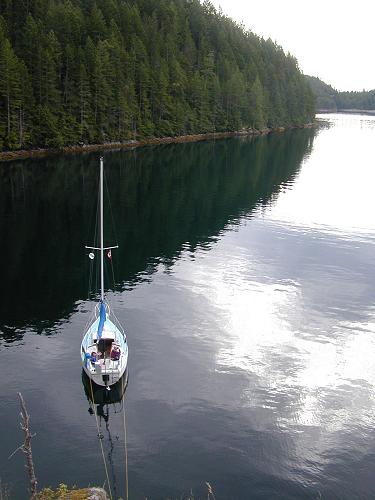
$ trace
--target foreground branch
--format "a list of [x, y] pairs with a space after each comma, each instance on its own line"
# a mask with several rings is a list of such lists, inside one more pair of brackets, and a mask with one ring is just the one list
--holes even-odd
[[26, 467], [28, 471], [29, 478], [31, 490], [31, 495], [30, 500], [37, 500], [37, 480], [35, 474], [33, 460], [32, 456], [31, 441], [32, 436], [29, 429], [29, 416], [27, 412], [25, 402], [21, 393], [19, 391], [18, 396], [20, 400], [21, 408], [21, 418], [22, 416], [21, 428], [24, 432], [25, 436], [24, 443], [21, 448], [26, 455]]

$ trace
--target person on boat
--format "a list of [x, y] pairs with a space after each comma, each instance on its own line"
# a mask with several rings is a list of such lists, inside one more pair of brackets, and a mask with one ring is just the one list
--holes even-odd
[[91, 356], [91, 363], [94, 364], [95, 364], [95, 363], [97, 360], [97, 353], [94, 351], [92, 351]]
[[118, 361], [120, 358], [121, 351], [120, 351], [119, 347], [115, 346], [113, 346], [111, 353], [111, 360], [116, 361]]

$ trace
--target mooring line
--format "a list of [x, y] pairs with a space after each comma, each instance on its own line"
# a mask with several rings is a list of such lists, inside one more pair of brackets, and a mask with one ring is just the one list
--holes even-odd
[[[124, 437], [124, 444], [125, 464], [125, 496], [126, 500], [129, 500], [129, 494], [128, 473], [128, 459], [127, 438], [126, 420], [125, 411], [125, 404], [123, 404], [123, 417]], [[128, 366], [126, 369], [128, 374]]]
[[102, 455], [108, 486], [110, 498], [110, 500], [113, 500], [110, 481], [108, 471], [107, 465], [105, 457], [103, 445], [100, 433], [99, 425], [95, 403], [93, 390], [91, 377], [89, 377], [93, 405], [94, 407], [94, 413], [96, 421], [98, 436], [100, 444]]

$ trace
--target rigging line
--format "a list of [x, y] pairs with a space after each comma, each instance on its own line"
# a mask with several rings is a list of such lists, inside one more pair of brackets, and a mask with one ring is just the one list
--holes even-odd
[[114, 445], [109, 427], [109, 407], [108, 402], [106, 406], [107, 414], [107, 418], [104, 418], [107, 432], [108, 434], [108, 438], [110, 445], [110, 449], [108, 452], [108, 461], [110, 466], [113, 483], [113, 490], [115, 498], [117, 498], [117, 482], [113, 461], [113, 457]]
[[116, 289], [116, 286], [114, 272], [114, 268], [112, 258], [110, 260], [110, 265], [112, 273], [113, 286], [113, 290], [115, 293]]
[[[90, 261], [91, 263], [90, 267], [89, 282], [88, 298], [90, 298], [90, 295], [95, 292], [98, 288], [98, 265], [97, 267], [95, 260], [95, 256], [94, 259]], [[97, 199], [96, 207], [96, 211], [93, 242], [94, 246], [97, 242], [98, 224], [99, 204]], [[88, 239], [88, 237], [86, 241], [90, 241]], [[95, 269], [95, 274], [94, 272]]]
[[[123, 416], [124, 436], [124, 444], [125, 464], [125, 496], [126, 500], [129, 500], [129, 495], [128, 474], [128, 459], [127, 438], [126, 422], [125, 413], [125, 404], [123, 404]], [[128, 373], [128, 365], [126, 369]], [[122, 380], [122, 385], [124, 382], [124, 380]], [[123, 390], [123, 385], [122, 388]]]
[[111, 221], [113, 229], [114, 237], [116, 244], [117, 245], [118, 245], [118, 241], [117, 230], [115, 223], [111, 201], [111, 199], [108, 186], [107, 176], [105, 172], [104, 171], [104, 176], [106, 192], [106, 199], [108, 199], [108, 203], [111, 219]]
[[106, 477], [108, 485], [110, 500], [113, 500], [110, 481], [108, 471], [107, 465], [104, 452], [102, 440], [100, 437], [100, 431], [98, 419], [97, 415], [97, 411], [95, 402], [93, 390], [91, 377], [89, 377], [90, 383], [91, 393], [94, 410], [94, 413], [96, 421], [98, 435], [100, 444], [103, 461], [105, 470]]
[[[94, 261], [91, 261], [90, 264], [89, 280], [88, 293], [88, 299], [89, 299], [94, 287], [93, 288], [94, 266]], [[98, 222], [98, 218], [99, 204], [97, 199], [96, 205], [96, 209], [94, 231], [94, 238], [93, 242], [96, 243], [97, 237]], [[92, 217], [93, 215], [95, 205], [94, 204], [92, 208], [92, 212], [91, 216], [89, 220], [89, 224], [88, 231], [90, 230]], [[87, 234], [86, 241], [89, 241], [88, 236]], [[95, 282], [95, 289], [97, 284]]]
[[[116, 245], [118, 245], [118, 239], [117, 230], [115, 222], [111, 200], [110, 192], [109, 191], [107, 175], [106, 171], [103, 172], [104, 177], [104, 181], [106, 194], [106, 200], [108, 200], [108, 203], [111, 221], [112, 224], [113, 236]], [[113, 291], [117, 290], [116, 289], [116, 286], [114, 274], [114, 267], [113, 262], [111, 257], [110, 261], [110, 265], [112, 274], [113, 287]], [[105, 267], [106, 272], [108, 278], [109, 274], [107, 264]]]
[[[104, 177], [106, 193], [106, 199], [108, 199], [108, 203], [110, 214], [113, 231], [113, 234], [116, 245], [118, 245], [118, 240], [117, 231], [115, 223], [111, 201], [108, 184], [107, 175], [105, 171], [104, 173]], [[110, 258], [110, 267], [112, 272], [113, 290], [115, 293], [116, 287], [114, 272], [114, 267], [112, 258]], [[108, 272], [107, 270], [107, 274], [109, 274]]]
[[[97, 284], [96, 282], [97, 280], [97, 275], [96, 276], [96, 280], [94, 278], [94, 269], [95, 269], [97, 274], [97, 267], [95, 262], [95, 264], [94, 265], [95, 260], [95, 256], [93, 261], [92, 259], [91, 263], [90, 284], [90, 295], [92, 292], [96, 290]], [[97, 238], [98, 218], [98, 204], [97, 202], [96, 211], [95, 223], [94, 236], [94, 242], [96, 243]], [[94, 287], [93, 284], [93, 280], [94, 282]]]
[[[95, 222], [97, 219], [97, 203], [95, 203], [95, 197], [94, 200], [89, 204], [88, 215], [88, 223], [86, 235], [86, 241], [89, 241], [89, 237], [92, 226], [92, 222], [94, 217], [95, 211], [96, 208]], [[99, 174], [99, 172], [96, 176], [96, 182], [98, 185]]]
[[90, 260], [89, 267], [90, 265], [89, 278], [88, 291], [87, 298], [89, 301], [90, 297], [91, 289], [92, 285], [93, 269], [93, 264]]
[[[100, 190], [98, 190], [97, 201], [97, 207], [95, 223], [95, 231], [94, 240], [95, 246], [99, 246], [99, 229], [100, 207]], [[100, 277], [99, 278], [100, 270], [100, 260], [98, 256], [99, 255], [96, 250], [97, 263], [96, 268], [96, 278], [94, 294], [95, 293], [100, 289], [99, 283]], [[98, 176], [98, 185], [100, 181]]]

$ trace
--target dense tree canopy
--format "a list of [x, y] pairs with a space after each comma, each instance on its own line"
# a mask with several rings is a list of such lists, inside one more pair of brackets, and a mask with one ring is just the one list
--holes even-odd
[[305, 75], [305, 77], [310, 85], [313, 92], [316, 98], [317, 109], [321, 110], [334, 111], [357, 110], [375, 110], [375, 90], [367, 91], [351, 91], [339, 92], [331, 86], [325, 83], [318, 78]]
[[0, 3], [0, 149], [13, 149], [37, 146], [54, 147], [71, 144], [126, 140], [134, 138], [236, 130], [246, 127], [256, 128], [299, 125], [311, 120], [314, 112], [314, 101], [310, 88], [300, 72], [296, 60], [271, 41], [260, 38], [217, 11], [208, 1], [189, 0], [30, 0], [5, 0]]

